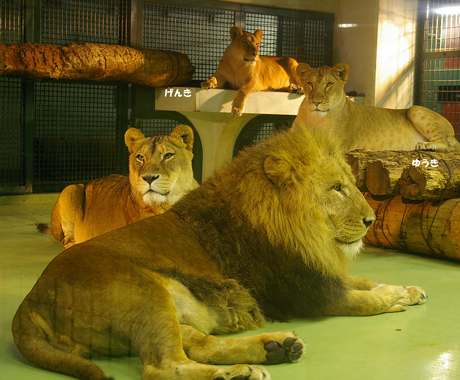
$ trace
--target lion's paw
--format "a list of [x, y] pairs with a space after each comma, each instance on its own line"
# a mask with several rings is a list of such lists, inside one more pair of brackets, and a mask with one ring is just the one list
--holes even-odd
[[205, 82], [201, 82], [201, 88], [204, 89], [211, 89], [216, 87], [216, 84], [211, 80], [209, 80]]
[[394, 312], [405, 311], [410, 304], [410, 295], [406, 288], [402, 286], [391, 285], [383, 284], [379, 284], [371, 290], [371, 291], [379, 294], [384, 302], [383, 308], [384, 308], [383, 312]]
[[269, 374], [264, 368], [260, 367], [244, 365], [236, 365], [229, 368], [219, 375], [213, 380], [272, 380]]
[[415, 150], [426, 151], [436, 151], [436, 143], [432, 142], [418, 142], [416, 145], [416, 146]]
[[263, 364], [275, 364], [287, 362], [296, 362], [300, 361], [301, 357], [304, 353], [305, 349], [305, 342], [293, 334], [292, 336], [288, 336], [281, 342], [271, 341], [265, 344], [264, 347], [265, 351], [267, 351], [266, 360]]
[[304, 94], [304, 90], [303, 90], [302, 86], [292, 83], [289, 85], [288, 92], [291, 93]]
[[428, 297], [425, 291], [421, 288], [417, 286], [407, 286], [406, 289], [410, 296], [410, 305], [423, 304], [427, 301]]
[[242, 107], [240, 107], [232, 106], [232, 114], [235, 116], [241, 116], [243, 112], [243, 111]]

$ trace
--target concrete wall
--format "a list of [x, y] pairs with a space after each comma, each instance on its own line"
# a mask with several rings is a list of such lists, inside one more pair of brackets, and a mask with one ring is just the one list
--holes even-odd
[[415, 49], [415, 31], [417, 2], [412, 0], [339, 0], [336, 15], [336, 22], [334, 44], [334, 62], [347, 62], [350, 66], [350, 77], [345, 88], [346, 92], [353, 90], [366, 95], [366, 104], [390, 108], [407, 108], [413, 104], [413, 94]]
[[264, 6], [335, 13], [336, 22], [334, 36], [334, 63], [345, 62], [350, 65], [350, 77], [344, 90], [349, 91], [353, 90], [366, 95], [366, 104], [390, 108], [407, 108], [413, 104], [414, 65], [415, 55], [415, 32], [417, 5], [417, 0], [286, 0], [282, 2], [274, 0], [228, 0], [227, 2], [241, 3], [251, 5]]
[[410, 107], [413, 103], [414, 95], [413, 91], [415, 62], [415, 44], [417, 5], [415, 1], [380, 0], [379, 12], [378, 35], [377, 54], [375, 80], [375, 105], [379, 107], [394, 108], [405, 108]]
[[350, 66], [350, 75], [344, 91], [350, 91], [354, 90], [365, 95], [367, 104], [373, 104], [374, 100], [374, 93], [375, 89], [374, 84], [375, 77], [376, 49], [378, 38], [378, 20], [379, 0], [339, 0], [335, 21], [336, 21], [334, 36], [334, 63], [345, 62]]

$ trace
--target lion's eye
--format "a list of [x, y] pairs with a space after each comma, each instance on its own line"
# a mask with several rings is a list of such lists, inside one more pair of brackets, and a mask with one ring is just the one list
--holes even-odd
[[312, 82], [308, 82], [307, 84], [311, 89], [313, 86]]
[[338, 192], [343, 195], [346, 195], [342, 188], [342, 184], [339, 183], [334, 186], [334, 190]]
[[136, 159], [140, 162], [144, 162], [144, 156], [140, 154], [139, 153], [136, 157]]
[[169, 159], [175, 155], [172, 153], [168, 153], [166, 154], [165, 154], [163, 158], [164, 160], [165, 161]]
[[332, 82], [328, 82], [326, 85], [326, 88], [328, 88], [332, 86], [334, 84]]

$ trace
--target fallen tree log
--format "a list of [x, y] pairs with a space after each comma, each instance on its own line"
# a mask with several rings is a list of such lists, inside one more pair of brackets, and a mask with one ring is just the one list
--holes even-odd
[[412, 164], [411, 155], [418, 152], [413, 151], [409, 152], [393, 151], [352, 151], [347, 154], [347, 159], [356, 178], [358, 188], [363, 192], [369, 192], [375, 195], [395, 195], [399, 194], [399, 185], [398, 181], [404, 169]]
[[406, 198], [416, 200], [423, 200], [428, 199], [432, 201], [460, 197], [460, 153], [450, 153], [438, 154], [430, 153], [430, 165], [421, 164], [417, 166], [412, 165], [403, 171], [399, 180], [400, 190], [401, 195]]
[[366, 199], [376, 214], [377, 220], [370, 228], [364, 239], [365, 243], [380, 247], [393, 248], [405, 251], [445, 258], [460, 260], [460, 199], [451, 199], [439, 204], [429, 201], [404, 201], [400, 195], [381, 201], [375, 199], [369, 194], [365, 194]]
[[70, 81], [119, 81], [153, 87], [158, 87], [182, 84], [192, 79], [194, 69], [186, 55], [176, 52], [144, 49], [125, 46], [87, 43], [75, 43], [63, 46], [46, 45], [33, 43], [25, 43], [23, 44], [0, 44], [0, 75], [10, 75], [21, 76], [37, 80], [52, 79]]
[[411, 165], [412, 161], [407, 152], [402, 152], [389, 151], [387, 152], [379, 152], [386, 154], [384, 156], [380, 156], [379, 159], [369, 164], [367, 168], [366, 185], [370, 192], [375, 195], [399, 195], [399, 180], [402, 173], [405, 169]]
[[356, 180], [356, 185], [360, 191], [364, 192], [368, 191], [366, 184], [366, 174], [367, 166], [375, 159], [373, 155], [368, 153], [375, 153], [373, 152], [359, 150], [355, 150], [350, 152], [346, 153], [346, 158], [351, 168]]
[[460, 197], [460, 154], [455, 152], [447, 153], [420, 151], [355, 151], [347, 153], [348, 161], [357, 180], [357, 186], [363, 192], [369, 192], [374, 195], [402, 195], [406, 198], [417, 200], [435, 200]]

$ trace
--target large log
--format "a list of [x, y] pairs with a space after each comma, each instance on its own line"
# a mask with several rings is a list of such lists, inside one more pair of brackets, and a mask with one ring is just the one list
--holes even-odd
[[445, 258], [460, 260], [460, 199], [451, 199], [439, 204], [429, 201], [404, 201], [400, 195], [381, 201], [375, 199], [369, 194], [365, 194], [366, 199], [376, 214], [377, 220], [370, 228], [363, 242], [376, 246], [399, 249], [405, 251]]
[[367, 168], [366, 185], [370, 192], [375, 195], [395, 195], [399, 194], [399, 179], [404, 169], [410, 166], [412, 162], [411, 155], [406, 152], [387, 151], [385, 152], [380, 152], [380, 157], [369, 164]]
[[360, 191], [365, 192], [369, 190], [366, 187], [366, 170], [369, 163], [373, 161], [374, 158], [372, 156], [368, 155], [369, 151], [357, 150], [346, 153], [346, 158], [351, 168], [356, 180], [356, 185]]
[[357, 187], [364, 192], [369, 192], [375, 195], [402, 195], [406, 198], [416, 200], [436, 200], [460, 197], [460, 154], [455, 152], [447, 153], [420, 151], [355, 151], [347, 153], [347, 158], [357, 179]]
[[154, 87], [159, 87], [186, 83], [192, 78], [194, 71], [187, 56], [177, 52], [144, 49], [125, 46], [85, 43], [75, 43], [63, 46], [46, 45], [33, 43], [25, 43], [23, 44], [0, 44], [0, 75], [12, 75], [28, 77], [36, 80], [53, 79], [71, 81], [120, 81]]
[[430, 159], [426, 161], [430, 164], [421, 164], [417, 166], [412, 165], [404, 170], [399, 181], [401, 195], [406, 198], [416, 200], [421, 200], [428, 199], [432, 201], [460, 197], [460, 153], [430, 153]]
[[418, 152], [384, 151], [364, 151], [354, 151], [347, 153], [347, 159], [356, 178], [358, 188], [364, 192], [368, 191], [375, 195], [395, 195], [399, 194], [399, 185], [398, 181], [403, 170], [412, 163], [411, 155]]

